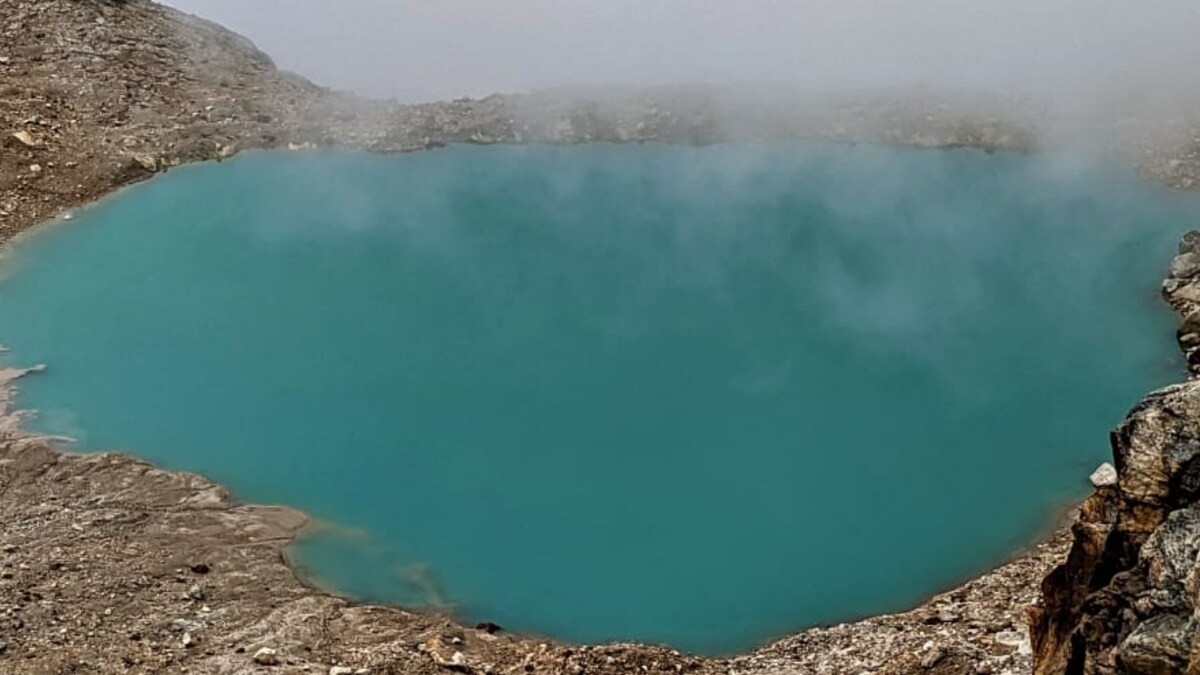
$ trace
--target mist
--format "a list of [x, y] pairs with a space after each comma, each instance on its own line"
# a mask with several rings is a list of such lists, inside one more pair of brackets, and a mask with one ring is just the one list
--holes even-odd
[[1200, 4], [1190, 0], [1108, 0], [1016, 0], [1002, 3], [959, 0], [738, 1], [688, 0], [396, 0], [170, 0], [169, 4], [224, 24], [250, 37], [282, 66], [332, 87], [409, 102], [522, 91], [568, 85], [659, 85], [680, 83], [778, 85], [817, 89], [845, 89], [908, 86], [963, 87], [1082, 103], [1154, 91], [1156, 98], [1191, 95], [1192, 67], [1200, 62]]

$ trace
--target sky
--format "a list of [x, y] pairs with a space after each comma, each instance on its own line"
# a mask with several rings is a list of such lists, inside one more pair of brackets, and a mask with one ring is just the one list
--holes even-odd
[[250, 37], [281, 66], [326, 85], [367, 94], [416, 101], [513, 92], [564, 85], [650, 85], [687, 83], [792, 85], [819, 89], [917, 85], [974, 87], [1004, 92], [1109, 91], [1136, 85], [1194, 87], [1194, 74], [1200, 58], [1200, 2], [1193, 0], [322, 0], [166, 0], [177, 8], [215, 20]]

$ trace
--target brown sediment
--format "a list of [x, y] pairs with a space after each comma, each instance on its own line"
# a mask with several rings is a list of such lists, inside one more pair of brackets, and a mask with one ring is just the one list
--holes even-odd
[[[1008, 563], [903, 613], [804, 631], [737, 658], [704, 659], [643, 645], [576, 646], [459, 625], [450, 617], [354, 603], [306, 585], [286, 562], [285, 552], [308, 518], [289, 508], [240, 504], [204, 476], [163, 470], [127, 455], [65, 453], [50, 440], [22, 432], [9, 386], [23, 371], [0, 371], [0, 673], [329, 673], [334, 666], [376, 673], [916, 673], [1026, 672], [1031, 666], [1025, 610], [1037, 599], [1040, 579], [1064, 557], [1072, 538], [1063, 528]], [[821, 96], [783, 92], [776, 107], [739, 106], [737, 92], [703, 88], [558, 91], [416, 105], [365, 100], [327, 90], [276, 69], [267, 56], [230, 31], [144, 0], [6, 0], [0, 4], [0, 240], [182, 163], [223, 159], [245, 149], [342, 145], [371, 151], [404, 152], [453, 143], [636, 141], [701, 142], [803, 138], [895, 143], [913, 146], [1027, 150], [1037, 147], [1036, 127], [1018, 106], [997, 98], [924, 90]], [[1143, 170], [1177, 188], [1194, 186], [1200, 171], [1195, 135], [1158, 144], [1130, 143]]]

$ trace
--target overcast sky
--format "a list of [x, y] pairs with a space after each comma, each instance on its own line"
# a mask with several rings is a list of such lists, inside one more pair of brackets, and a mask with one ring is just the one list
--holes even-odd
[[1101, 87], [1160, 80], [1196, 90], [1200, 63], [1200, 0], [167, 0], [170, 5], [220, 22], [249, 36], [280, 64], [326, 85], [412, 101], [575, 84], [781, 83], [815, 87], [929, 84], [1043, 91], [1065, 85]]

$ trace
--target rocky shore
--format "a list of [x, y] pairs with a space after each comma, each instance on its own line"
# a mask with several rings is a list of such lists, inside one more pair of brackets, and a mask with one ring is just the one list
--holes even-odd
[[[356, 604], [306, 586], [287, 564], [283, 552], [305, 522], [304, 515], [285, 508], [240, 504], [204, 477], [161, 470], [123, 454], [74, 455], [24, 433], [6, 392], [0, 404], [0, 673], [595, 673], [894, 673], [995, 674], [1037, 672], [1183, 672], [1196, 631], [1194, 574], [1200, 519], [1191, 514], [1200, 446], [1200, 391], [1189, 383], [1149, 396], [1113, 436], [1118, 482], [1106, 482], [1085, 504], [1071, 533], [1063, 529], [1004, 566], [933, 599], [913, 611], [803, 632], [741, 657], [697, 659], [663, 648], [635, 645], [571, 646], [399, 609]], [[0, 4], [0, 240], [179, 164], [224, 158], [246, 149], [343, 145], [379, 152], [413, 151], [450, 143], [703, 142], [800, 138], [1027, 151], [1039, 147], [1037, 118], [1023, 103], [974, 94], [928, 90], [812, 95], [792, 92], [689, 88], [645, 90], [565, 90], [418, 105], [361, 100], [280, 71], [248, 41], [214, 24], [141, 0], [6, 0]], [[1145, 172], [1177, 187], [1193, 187], [1200, 176], [1200, 146], [1191, 132], [1122, 143]], [[1192, 364], [1200, 343], [1200, 297], [1198, 236], [1186, 240], [1164, 292], [1187, 318], [1180, 338]], [[23, 372], [0, 372], [2, 391]], [[1039, 586], [1051, 569], [1066, 558], [1068, 562]]]
[[[1043, 583], [1043, 602], [1031, 610], [1038, 674], [1200, 673], [1200, 615], [1197, 608], [1200, 572], [1200, 380], [1192, 380], [1149, 394], [1111, 435], [1116, 470], [1083, 505], [1072, 529], [1074, 540], [1067, 558]], [[1200, 342], [1200, 230], [1184, 236], [1163, 285], [1163, 298], [1184, 318], [1177, 335], [1192, 374], [1200, 372], [1197, 359]]]

